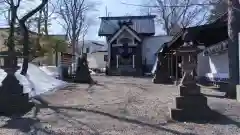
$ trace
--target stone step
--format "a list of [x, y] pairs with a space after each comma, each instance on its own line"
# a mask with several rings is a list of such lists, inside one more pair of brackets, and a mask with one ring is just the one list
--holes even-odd
[[189, 86], [185, 86], [181, 85], [180, 87], [179, 85], [180, 95], [181, 96], [191, 96], [200, 95], [201, 94], [200, 87], [200, 86], [195, 85]]
[[199, 106], [204, 108], [205, 106], [205, 108], [208, 107], [207, 102], [207, 98], [203, 96], [199, 95], [200, 96], [180, 96], [175, 98], [176, 104], [176, 108], [179, 109], [197, 108], [199, 108]]
[[29, 111], [30, 111], [33, 106], [33, 104], [31, 103], [29, 103], [29, 98], [28, 94], [18, 94], [20, 95], [14, 94], [9, 94], [5, 95], [0, 95], [0, 115], [8, 115], [6, 116], [14, 115], [23, 114]]
[[197, 110], [196, 108], [182, 109], [170, 108], [170, 115], [171, 119], [179, 121], [208, 121], [214, 119], [215, 119], [215, 112], [213, 111], [209, 108], [205, 108], [199, 107]]
[[110, 70], [109, 74], [110, 72], [110, 75], [117, 76], [135, 76], [136, 74], [136, 69], [133, 69], [133, 71], [131, 67], [131, 70], [129, 69], [130, 70], [124, 69], [125, 70], [121, 69], [114, 69]]

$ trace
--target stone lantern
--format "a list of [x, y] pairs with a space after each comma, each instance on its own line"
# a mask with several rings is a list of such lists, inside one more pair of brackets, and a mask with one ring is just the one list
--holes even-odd
[[23, 93], [23, 86], [19, 84], [19, 79], [18, 81], [15, 75], [15, 74], [19, 67], [17, 66], [18, 58], [21, 58], [21, 54], [16, 52], [2, 52], [0, 53], [1, 65], [2, 63], [1, 67], [7, 74], [7, 75], [2, 82], [2, 86], [0, 86], [0, 114], [3, 115], [11, 116], [12, 115], [21, 115], [29, 111], [32, 107], [32, 106], [29, 102], [29, 97], [28, 93]]
[[207, 98], [201, 94], [200, 90], [200, 86], [197, 85], [194, 73], [194, 71], [197, 65], [197, 55], [200, 50], [197, 46], [195, 46], [191, 40], [184, 40], [185, 42], [183, 46], [176, 50], [176, 54], [180, 56], [182, 56], [182, 68], [184, 73], [181, 81], [179, 87], [180, 92], [180, 96], [176, 97], [176, 108], [170, 110], [170, 115], [172, 119], [181, 121], [202, 120], [207, 120], [211, 118], [212, 116], [212, 112], [210, 108], [208, 107], [207, 102]]

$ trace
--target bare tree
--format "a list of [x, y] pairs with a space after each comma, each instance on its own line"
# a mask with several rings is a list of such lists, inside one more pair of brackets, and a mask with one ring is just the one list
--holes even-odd
[[228, 4], [227, 1], [223, 0], [210, 0], [213, 2], [218, 4], [213, 5], [212, 9], [210, 10], [210, 14], [208, 20], [209, 22], [213, 22], [214, 21], [220, 17], [227, 12], [228, 8]]
[[[82, 44], [83, 45], [79, 46], [80, 45], [76, 46], [77, 50], [76, 49], [77, 53], [81, 53], [78, 55], [82, 55], [84, 51], [85, 43], [85, 36], [86, 36], [91, 25], [91, 21], [89, 20], [90, 21], [85, 21], [84, 25], [83, 26], [81, 31], [83, 32], [81, 32], [82, 38]], [[80, 50], [79, 48], [80, 46]]]
[[229, 43], [228, 48], [229, 66], [229, 82], [230, 86], [228, 91], [227, 92], [227, 96], [232, 98], [236, 98], [236, 85], [240, 84], [239, 83], [239, 34], [240, 30], [239, 26], [240, 20], [240, 5], [239, 1], [235, 0], [228, 0], [228, 31]]
[[209, 5], [205, 3], [209, 2], [205, 0], [200, 1], [202, 2], [197, 4], [196, 5], [196, 0], [154, 0], [151, 4], [151, 6], [146, 7], [142, 6], [147, 10], [143, 11], [148, 14], [154, 13], [152, 14], [157, 14], [157, 22], [162, 25], [167, 35], [173, 35], [181, 29], [179, 28], [183, 28], [194, 25], [199, 25], [205, 22], [206, 21], [209, 10]]
[[11, 15], [9, 23], [10, 27], [9, 35], [7, 43], [8, 49], [10, 51], [15, 51], [14, 32], [15, 34], [15, 26], [17, 18], [17, 11], [20, 5], [21, 0], [18, 0], [15, 4], [13, 0], [7, 0], [5, 1], [8, 5], [9, 3], [9, 7]]
[[87, 13], [95, 9], [95, 7], [96, 3], [88, 0], [59, 0], [58, 6], [56, 11], [63, 21], [64, 23], [62, 24], [64, 27], [69, 38], [70, 38], [73, 52], [76, 56], [76, 49], [77, 43], [79, 39], [81, 34], [85, 34], [85, 33], [89, 26], [89, 24], [87, 24], [88, 19], [87, 18]]
[[27, 20], [42, 9], [48, 2], [48, 0], [42, 0], [41, 4], [34, 9], [29, 12], [20, 19], [19, 20], [19, 24], [22, 30], [23, 38], [23, 55], [25, 56], [24, 59], [21, 73], [22, 75], [26, 75], [27, 73], [28, 68], [29, 56], [29, 33], [28, 29], [25, 24]]

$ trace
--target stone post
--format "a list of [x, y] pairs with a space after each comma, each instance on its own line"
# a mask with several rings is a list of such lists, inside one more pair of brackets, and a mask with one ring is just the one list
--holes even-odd
[[79, 83], [83, 83], [94, 84], [95, 82], [92, 78], [90, 73], [87, 60], [87, 55], [85, 54], [81, 54], [83, 55], [79, 58], [78, 59], [77, 67], [76, 72], [76, 76], [74, 80], [74, 82]]
[[152, 79], [153, 83], [158, 84], [172, 84], [172, 81], [169, 75], [168, 71], [169, 69], [168, 70], [167, 59], [160, 53], [158, 53], [158, 60], [156, 69], [153, 80]]
[[175, 120], [181, 121], [202, 120], [207, 120], [212, 117], [212, 112], [210, 108], [208, 107], [207, 102], [207, 98], [201, 94], [200, 89], [200, 87], [196, 84], [196, 80], [194, 74], [193, 74], [195, 67], [196, 69], [197, 64], [195, 55], [197, 55], [197, 53], [198, 49], [192, 45], [190, 46], [184, 46], [177, 50], [178, 55], [182, 56], [182, 65], [183, 71], [184, 73], [179, 86], [180, 94], [180, 96], [176, 97], [176, 108], [170, 110], [170, 117]]
[[[27, 93], [23, 93], [23, 86], [19, 84], [19, 80], [16, 79], [15, 73], [19, 68], [17, 65], [17, 55], [13, 52], [7, 52], [7, 55], [1, 55], [4, 61], [4, 65], [1, 68], [8, 74], [2, 82], [2, 86], [0, 86], [0, 114], [3, 115], [11, 116], [14, 115], [22, 115], [29, 111], [33, 106], [33, 104], [29, 103], [29, 94]], [[5, 52], [0, 52], [3, 53]]]

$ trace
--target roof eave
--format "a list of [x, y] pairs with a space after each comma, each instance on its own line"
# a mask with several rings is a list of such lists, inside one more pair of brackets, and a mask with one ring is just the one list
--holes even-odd
[[[155, 33], [138, 33], [139, 35], [147, 35], [147, 36], [152, 36], [155, 35]], [[111, 36], [112, 34], [106, 34], [106, 33], [98, 33], [98, 36]], [[114, 34], [114, 33], [113, 33]]]
[[132, 18], [136, 19], [134, 18], [138, 19], [136, 18], [140, 19], [145, 18], [149, 18], [153, 19], [156, 18], [156, 15], [149, 15], [145, 16], [116, 16], [102, 17], [98, 17], [103, 20], [110, 19], [111, 21], [111, 19], [115, 20], [116, 19], [128, 18]]

